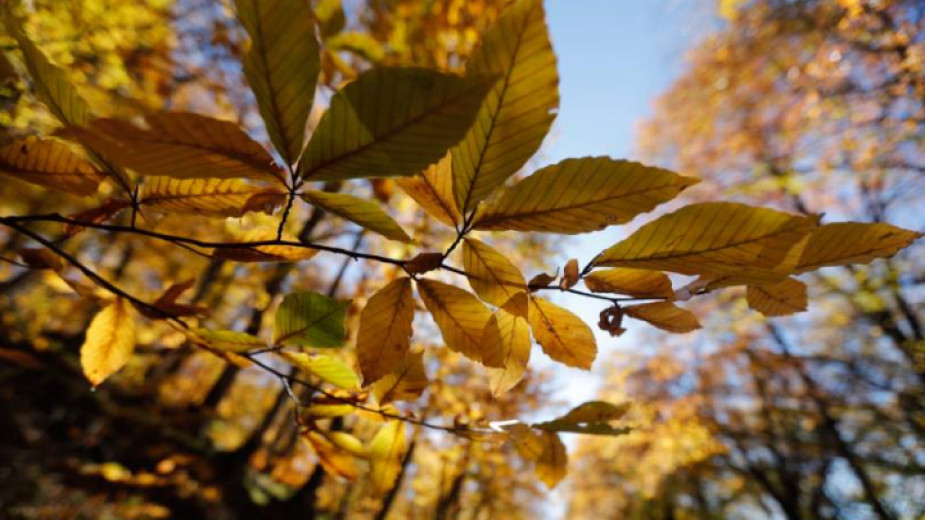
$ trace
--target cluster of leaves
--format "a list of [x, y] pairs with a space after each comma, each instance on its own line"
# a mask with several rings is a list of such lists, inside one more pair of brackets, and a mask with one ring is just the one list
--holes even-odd
[[[317, 391], [299, 416], [306, 438], [327, 470], [348, 478], [356, 475], [356, 458], [370, 459], [372, 480], [384, 491], [396, 480], [406, 446], [404, 422], [434, 426], [396, 409], [390, 402], [419, 397], [427, 385], [421, 355], [411, 348], [417, 293], [448, 348], [486, 367], [494, 394], [507, 392], [521, 381], [529, 361], [533, 337], [550, 359], [588, 371], [598, 354], [594, 334], [579, 316], [538, 295], [554, 290], [606, 301], [599, 327], [619, 336], [625, 316], [680, 334], [700, 327], [696, 317], [675, 303], [720, 288], [747, 285], [749, 306], [771, 317], [806, 310], [806, 286], [790, 276], [828, 266], [861, 263], [892, 255], [920, 235], [883, 223], [820, 223], [820, 218], [727, 202], [696, 203], [656, 219], [579, 267], [578, 259], [568, 262], [561, 277], [540, 274], [528, 282], [518, 267], [474, 232], [586, 233], [625, 223], [675, 197], [698, 180], [655, 167], [604, 157], [570, 159], [542, 168], [510, 186], [508, 182], [540, 148], [558, 110], [558, 75], [541, 0], [517, 0], [484, 35], [461, 76], [418, 68], [373, 68], [338, 90], [308, 138], [306, 132], [321, 66], [316, 19], [307, 3], [299, 0], [237, 1], [237, 13], [251, 41], [243, 63], [274, 151], [265, 149], [236, 124], [192, 113], [161, 112], [136, 121], [97, 117], [67, 78], [24, 34], [9, 11], [4, 13], [5, 28], [17, 41], [36, 92], [63, 126], [53, 137], [27, 137], [0, 148], [0, 173], [75, 195], [96, 194], [101, 183], [111, 183], [117, 195], [99, 207], [71, 217], [55, 215], [1, 216], [0, 223], [38, 242], [47, 249], [23, 251], [23, 261], [35, 268], [80, 270], [92, 283], [74, 289], [103, 305], [87, 331], [80, 359], [87, 378], [96, 386], [127, 363], [134, 349], [136, 310], [149, 319], [166, 321], [194, 343], [239, 365], [252, 365]], [[64, 222], [66, 237], [90, 228], [169, 242], [215, 258], [241, 262], [299, 262], [323, 252], [382, 262], [404, 272], [369, 297], [360, 315], [354, 354], [359, 374], [346, 356], [317, 355], [303, 350], [346, 346], [346, 303], [314, 292], [288, 294], [277, 311], [272, 343], [242, 331], [203, 327], [198, 321], [204, 309], [176, 302], [191, 284], [176, 284], [150, 304], [122, 290], [67, 253], [59, 243], [29, 229], [31, 222]], [[365, 253], [288, 237], [283, 231], [294, 204], [299, 200], [397, 242], [415, 241], [379, 204], [314, 184], [395, 176], [400, 187], [436, 220], [454, 229], [457, 237], [443, 251], [424, 251], [410, 259]], [[507, 435], [550, 487], [564, 476], [566, 455], [558, 431], [617, 436], [627, 431], [609, 424], [622, 416], [626, 407], [595, 402], [581, 406], [559, 419], [544, 423], [439, 427], [463, 436]], [[280, 211], [279, 227], [253, 231], [234, 241], [207, 241], [155, 231], [157, 213], [182, 213], [223, 218]], [[353, 413], [388, 420], [366, 446], [346, 432], [331, 433], [314, 421]], [[264, 359], [272, 355], [323, 383], [287, 376]], [[472, 293], [435, 276], [438, 271], [466, 278]], [[676, 291], [667, 272], [698, 277]], [[130, 214], [130, 225], [107, 224], [125, 211]], [[454, 252], [461, 258], [461, 268], [449, 263]]]

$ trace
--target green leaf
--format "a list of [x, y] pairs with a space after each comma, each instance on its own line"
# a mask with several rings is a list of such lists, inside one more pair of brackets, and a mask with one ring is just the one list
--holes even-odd
[[253, 90], [270, 138], [277, 150], [287, 163], [293, 164], [298, 160], [304, 145], [306, 123], [311, 110], [321, 65], [319, 45], [315, 36], [315, 25], [309, 1], [304, 0], [236, 0], [238, 15], [251, 39], [251, 45], [244, 59], [244, 72]]
[[481, 105], [476, 122], [463, 139], [453, 150], [454, 193], [460, 210], [466, 214], [524, 165], [539, 148], [555, 117], [559, 102], [556, 58], [548, 34], [542, 0], [520, 0], [504, 11], [498, 22], [483, 35], [481, 45], [467, 63], [467, 74], [474, 76], [497, 76], [501, 78]]
[[817, 219], [737, 203], [721, 202], [709, 202], [689, 205], [643, 226], [626, 239], [603, 252], [594, 262], [594, 266], [617, 266], [661, 270], [689, 274], [713, 274], [726, 275], [735, 271], [771, 270], [783, 262], [789, 253], [815, 226]]
[[306, 202], [372, 231], [380, 234], [390, 239], [406, 243], [413, 241], [394, 219], [393, 219], [376, 203], [347, 194], [310, 190], [306, 190], [300, 194]]
[[351, 178], [413, 175], [445, 155], [448, 149], [461, 139], [474, 120], [479, 105], [493, 82], [493, 78], [462, 78], [418, 68], [381, 68], [367, 72], [335, 94], [311, 139], [299, 168], [301, 178], [314, 181], [347, 179]]
[[616, 160], [605, 157], [590, 157], [578, 159], [568, 159], [557, 164], [543, 168], [502, 193], [500, 197], [490, 204], [476, 218], [475, 229], [533, 231], [572, 234], [599, 230], [611, 225], [627, 223], [639, 214], [650, 211], [658, 205], [674, 198], [684, 189], [697, 183], [697, 179], [681, 176], [667, 170], [645, 166], [635, 162]]
[[355, 372], [343, 361], [332, 356], [316, 355], [294, 352], [279, 352], [280, 356], [299, 369], [315, 376], [322, 380], [345, 390], [360, 390], [360, 381]]
[[288, 344], [313, 347], [339, 347], [344, 345], [346, 337], [345, 326], [346, 309], [350, 306], [350, 301], [340, 301], [315, 292], [303, 292], [286, 295], [275, 316], [274, 343], [279, 344]]

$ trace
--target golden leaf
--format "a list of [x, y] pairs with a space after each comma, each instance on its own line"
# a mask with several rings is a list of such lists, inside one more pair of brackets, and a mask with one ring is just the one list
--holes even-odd
[[471, 76], [502, 76], [481, 105], [476, 121], [462, 140], [452, 151], [455, 200], [462, 213], [466, 214], [524, 165], [539, 148], [555, 117], [559, 102], [556, 60], [548, 34], [542, 0], [520, 0], [503, 12], [499, 20], [483, 35], [481, 44], [467, 63], [467, 74]]
[[392, 420], [383, 425], [378, 431], [370, 442], [368, 449], [371, 467], [370, 478], [373, 488], [378, 493], [385, 493], [393, 487], [402, 469], [402, 459], [407, 448], [407, 444], [404, 425], [400, 421]]
[[867, 263], [877, 258], [889, 258], [924, 235], [884, 223], [841, 222], [820, 226], [812, 232], [796, 267], [796, 272], [800, 273], [828, 266]]
[[484, 360], [486, 365], [501, 367], [489, 369], [490, 387], [493, 395], [500, 396], [518, 384], [525, 373], [530, 355], [531, 346], [529, 324], [524, 317], [527, 313], [527, 296], [522, 293], [511, 298], [505, 305], [494, 312], [484, 330], [481, 341], [485, 355]]
[[530, 297], [529, 316], [529, 322], [535, 338], [549, 357], [566, 365], [583, 369], [589, 370], [597, 354], [596, 340], [590, 328], [579, 317], [567, 310], [539, 297]]
[[452, 192], [453, 187], [452, 166], [451, 154], [447, 154], [436, 163], [430, 166], [420, 174], [396, 179], [396, 183], [407, 195], [413, 199], [429, 214], [441, 222], [452, 227], [461, 221], [461, 216]]
[[122, 298], [117, 298], [114, 302], [102, 309], [92, 320], [86, 332], [86, 338], [80, 350], [80, 360], [83, 371], [88, 380], [96, 387], [112, 374], [127, 364], [134, 350], [135, 344], [135, 322], [130, 304]]
[[371, 384], [397, 369], [410, 348], [410, 338], [412, 334], [412, 323], [414, 315], [414, 305], [410, 278], [404, 277], [393, 281], [381, 289], [370, 298], [360, 315], [356, 348], [364, 386]]
[[746, 290], [746, 295], [749, 307], [768, 317], [783, 316], [805, 311], [808, 305], [807, 285], [791, 277], [779, 283], [766, 285], [749, 285]]
[[214, 217], [227, 217], [238, 218], [251, 211], [259, 211], [270, 214], [287, 200], [285, 193], [277, 189], [251, 185], [236, 179], [180, 179], [163, 176], [147, 177], [141, 189], [140, 203], [162, 211], [195, 214]]
[[357, 460], [354, 455], [349, 453], [337, 446], [322, 434], [316, 431], [309, 431], [303, 436], [318, 458], [319, 462], [327, 473], [338, 476], [350, 481], [356, 480], [360, 474], [359, 465]]
[[623, 294], [639, 298], [673, 298], [672, 284], [668, 276], [661, 272], [642, 269], [626, 268], [609, 269], [594, 271], [584, 278], [584, 282], [588, 289], [596, 293], [610, 293]]
[[96, 169], [93, 164], [74, 152], [66, 145], [58, 141], [30, 136], [0, 148], [0, 174], [4, 174], [26, 182], [72, 194], [86, 196], [95, 194], [104, 174]]
[[418, 399], [426, 388], [428, 381], [423, 362], [423, 352], [411, 352], [403, 357], [397, 369], [373, 384], [372, 389], [373, 394], [380, 405], [399, 400], [412, 401]]
[[557, 433], [549, 431], [542, 431], [542, 437], [544, 448], [539, 458], [536, 462], [535, 473], [540, 480], [550, 489], [554, 488], [566, 475], [568, 462], [566, 449]]
[[701, 328], [700, 324], [696, 316], [689, 311], [669, 302], [656, 302], [629, 306], [621, 308], [627, 316], [647, 322], [662, 330], [675, 333], [686, 333]]
[[348, 365], [335, 357], [322, 355], [314, 355], [298, 352], [283, 352], [278, 353], [282, 358], [301, 370], [313, 375], [326, 382], [346, 390], [359, 390], [360, 384], [358, 377]]
[[578, 159], [568, 159], [560, 163], [543, 168], [502, 193], [500, 197], [485, 207], [476, 218], [475, 229], [535, 231], [574, 234], [599, 230], [611, 225], [627, 223], [639, 214], [650, 211], [658, 205], [674, 198], [683, 190], [699, 181], [693, 178], [681, 176], [667, 170], [645, 166], [635, 162], [616, 160], [605, 157], [590, 157]]
[[307, 190], [300, 194], [303, 200], [328, 212], [350, 221], [362, 227], [380, 234], [390, 239], [408, 243], [412, 241], [403, 229], [377, 204], [352, 195], [311, 190]]
[[476, 239], [466, 238], [463, 243], [463, 263], [471, 287], [482, 300], [499, 307], [504, 305], [511, 297], [526, 291], [526, 281], [520, 271], [509, 260], [496, 250]]
[[442, 334], [445, 343], [451, 350], [458, 352], [475, 361], [484, 363], [486, 351], [482, 342], [482, 332], [491, 317], [491, 311], [471, 293], [454, 286], [435, 281], [422, 279], [417, 283], [419, 293], [427, 309], [432, 315]]

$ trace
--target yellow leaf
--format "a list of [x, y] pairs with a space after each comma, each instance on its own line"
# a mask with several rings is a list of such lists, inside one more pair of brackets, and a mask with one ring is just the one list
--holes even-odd
[[481, 342], [485, 353], [485, 365], [502, 367], [489, 369], [491, 391], [494, 396], [500, 396], [516, 386], [525, 373], [529, 359], [531, 347], [530, 335], [528, 322], [524, 317], [527, 313], [527, 295], [519, 294], [493, 313], [483, 333]]
[[450, 349], [478, 362], [484, 362], [484, 350], [482, 342], [482, 332], [491, 317], [491, 311], [480, 301], [470, 293], [454, 286], [435, 281], [420, 279], [418, 283], [418, 290], [425, 305], [440, 329], [445, 343]]
[[244, 72], [257, 100], [258, 107], [273, 145], [288, 164], [295, 164], [304, 146], [305, 128], [312, 105], [321, 64], [319, 45], [315, 36], [315, 25], [310, 3], [304, 0], [236, 0], [237, 14], [251, 39], [251, 45], [244, 59]]
[[455, 226], [462, 219], [453, 196], [452, 187], [453, 179], [451, 170], [452, 166], [451, 154], [447, 154], [438, 162], [430, 166], [420, 174], [396, 179], [398, 186], [409, 196], [413, 199], [429, 214], [441, 222], [449, 226]]
[[522, 423], [516, 423], [507, 427], [511, 441], [522, 458], [530, 462], [537, 462], [544, 453], [545, 444], [542, 433]]
[[747, 287], [746, 294], [749, 307], [769, 317], [783, 316], [805, 311], [808, 305], [807, 288], [805, 284], [797, 280], [790, 278], [782, 282], [768, 285], [751, 285]]
[[423, 363], [423, 352], [412, 352], [403, 357], [397, 369], [373, 384], [372, 389], [373, 394], [380, 405], [399, 400], [412, 401], [418, 399], [426, 388], [428, 383]]
[[397, 369], [410, 348], [414, 307], [410, 278], [404, 277], [395, 280], [381, 289], [370, 298], [360, 315], [356, 349], [364, 386], [371, 384]]
[[354, 455], [347, 452], [334, 444], [330, 440], [320, 433], [316, 431], [309, 431], [303, 436], [318, 458], [319, 462], [327, 473], [338, 476], [350, 481], [356, 480], [360, 474], [358, 462]]
[[102, 309], [92, 320], [86, 332], [86, 337], [80, 351], [80, 360], [83, 371], [88, 380], [96, 387], [112, 374], [124, 366], [129, 360], [134, 350], [135, 344], [135, 323], [130, 304], [121, 298], [117, 298], [114, 302]]
[[300, 194], [305, 201], [330, 213], [334, 214], [393, 240], [407, 243], [412, 241], [403, 229], [377, 204], [348, 194], [327, 192], [311, 190], [307, 190]]
[[594, 293], [610, 293], [623, 294], [640, 298], [673, 298], [672, 284], [668, 276], [661, 272], [642, 269], [626, 268], [615, 268], [595, 271], [584, 277], [584, 284]]
[[466, 238], [463, 243], [463, 263], [471, 287], [482, 300], [499, 307], [504, 305], [511, 297], [526, 291], [526, 281], [520, 271], [505, 257], [500, 253], [484, 243], [472, 238]]
[[531, 425], [533, 428], [550, 431], [578, 433], [594, 435], [621, 436], [629, 432], [631, 428], [625, 427], [613, 427], [609, 422], [622, 418], [630, 407], [630, 403], [618, 405], [600, 401], [593, 401], [579, 405], [563, 416], [554, 420]]
[[7, 7], [0, 5], [0, 12], [3, 16], [3, 21], [8, 33], [15, 38], [24, 57], [24, 61], [33, 83], [36, 93], [40, 99], [58, 119], [64, 126], [79, 126], [90, 120], [92, 116], [90, 107], [70, 81], [65, 70], [51, 63], [43, 52], [36, 47], [22, 31], [20, 22], [13, 17]]
[[535, 473], [540, 480], [550, 489], [554, 488], [566, 475], [568, 462], [566, 449], [557, 433], [549, 431], [542, 431], [542, 438], [545, 446], [539, 458], [536, 462]]
[[76, 137], [93, 148], [100, 151], [122, 166], [134, 169], [145, 175], [185, 178], [251, 178], [283, 182], [283, 174], [266, 150], [253, 140], [236, 124], [192, 113], [176, 112], [166, 112], [145, 116], [146, 129], [125, 121], [114, 119], [98, 119], [84, 126], [67, 130], [64, 134]]
[[472, 123], [481, 101], [496, 78], [461, 78], [423, 69], [411, 68], [376, 68], [365, 73], [334, 95], [328, 110], [322, 117], [310, 141], [299, 167], [300, 178], [311, 180], [336, 180], [363, 177], [405, 176], [415, 174], [445, 155], [450, 146], [458, 142]]
[[658, 205], [674, 198], [683, 190], [699, 181], [693, 178], [681, 176], [666, 170], [645, 166], [635, 162], [616, 160], [605, 157], [593, 157], [567, 160], [540, 170], [503, 192], [501, 196], [487, 206], [476, 218], [475, 229], [533, 231], [575, 234], [599, 230], [611, 225], [629, 222], [637, 215], [650, 211]]
[[50, 139], [45, 139], [29, 136], [0, 148], [0, 174], [5, 174], [26, 182], [65, 192], [83, 196], [95, 194], [99, 184], [104, 177], [91, 163], [72, 151], [67, 145]]
[[771, 270], [784, 261], [789, 251], [809, 233], [815, 224], [815, 219], [737, 203], [713, 202], [693, 204], [659, 218], [643, 226], [628, 238], [604, 251], [594, 264], [598, 266], [632, 267], [676, 272], [686, 274], [715, 274], [724, 275], [731, 271], [754, 269]]
[[[285, 244], [268, 244], [261, 245], [234, 247], [222, 247], [213, 249], [212, 256], [216, 258], [231, 260], [239, 262], [294, 262], [307, 260], [312, 258], [318, 253], [318, 249]], [[276, 231], [264, 229], [256, 229], [245, 234], [242, 238], [242, 244], [272, 242], [276, 242]], [[283, 240], [287, 242], [293, 242], [293, 238], [284, 235]]]
[[288, 352], [282, 351], [279, 355], [293, 365], [303, 371], [313, 375], [326, 382], [346, 390], [358, 390], [360, 386], [358, 377], [348, 365], [335, 357], [322, 355], [314, 355], [298, 352]]
[[577, 259], [570, 259], [565, 266], [563, 276], [560, 282], [560, 287], [563, 289], [569, 289], [578, 283], [580, 274], [579, 267]]
[[796, 272], [800, 273], [828, 266], [867, 263], [877, 258], [889, 258], [924, 235], [884, 223], [843, 222], [824, 225], [817, 228], [813, 231], [796, 267]]
[[481, 44], [467, 63], [467, 74], [474, 76], [501, 76], [479, 109], [477, 119], [464, 138], [453, 150], [454, 195], [460, 211], [465, 215], [521, 168], [539, 148], [555, 117], [559, 102], [556, 61], [547, 30], [542, 0], [520, 0], [503, 12], [497, 23], [483, 35]]
[[597, 354], [596, 340], [590, 328], [580, 318], [569, 311], [539, 297], [530, 297], [529, 322], [535, 338], [549, 357], [566, 365], [583, 369], [589, 370]]
[[647, 322], [662, 330], [675, 333], [685, 333], [701, 328], [700, 323], [694, 314], [669, 302], [655, 302], [623, 307], [623, 311], [627, 316]]
[[201, 328], [190, 331], [186, 334], [189, 339], [195, 343], [203, 345], [220, 351], [236, 353], [245, 353], [252, 350], [263, 348], [267, 346], [266, 342], [255, 336], [242, 332], [230, 330], [210, 330]]
[[214, 217], [227, 217], [238, 218], [251, 211], [260, 211], [270, 214], [286, 201], [286, 194], [277, 189], [251, 185], [236, 179], [179, 179], [163, 176], [154, 176], [146, 178], [141, 190], [140, 203], [162, 211], [203, 215]]
[[383, 425], [378, 431], [370, 442], [368, 449], [371, 464], [370, 479], [374, 490], [378, 493], [388, 492], [393, 487], [402, 468], [402, 460], [407, 447], [406, 437], [404, 425], [400, 421], [392, 420]]

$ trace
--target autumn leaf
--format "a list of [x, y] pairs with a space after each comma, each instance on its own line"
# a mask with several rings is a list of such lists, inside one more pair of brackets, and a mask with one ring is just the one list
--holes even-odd
[[611, 225], [627, 223], [639, 214], [650, 211], [658, 205], [672, 199], [689, 186], [698, 183], [697, 179], [681, 176], [669, 171], [628, 161], [616, 160], [605, 157], [566, 160], [540, 170], [501, 193], [499, 197], [479, 212], [475, 222], [475, 229], [533, 231], [573, 234], [599, 230]]
[[134, 350], [135, 344], [135, 321], [130, 304], [122, 298], [118, 298], [98, 313], [91, 322], [86, 332], [86, 338], [80, 350], [80, 361], [84, 374], [93, 386], [97, 386], [112, 374], [128, 363]]
[[72, 136], [100, 151], [122, 166], [134, 169], [145, 175], [181, 178], [251, 178], [283, 183], [283, 173], [266, 150], [251, 138], [236, 124], [192, 113], [178, 112], [166, 112], [145, 116], [146, 129], [125, 121], [108, 118], [98, 119], [83, 126], [64, 131], [64, 135]]
[[30, 136], [11, 143], [0, 148], [0, 173], [36, 185], [82, 196], [96, 194], [98, 185], [105, 176], [88, 161], [74, 152], [66, 145], [58, 141]]
[[436, 163], [431, 165], [420, 174], [396, 179], [396, 183], [404, 192], [418, 203], [427, 213], [448, 226], [456, 226], [461, 220], [461, 216], [453, 195], [452, 161], [450, 153]]
[[591, 367], [597, 353], [596, 341], [592, 331], [579, 317], [567, 310], [539, 297], [532, 296], [530, 300], [528, 320], [535, 338], [549, 357], [566, 365], [587, 370]]
[[796, 274], [828, 266], [868, 263], [876, 258], [889, 258], [924, 235], [884, 223], [843, 222], [824, 225], [814, 229], [796, 267]]
[[[303, 247], [291, 244], [280, 244], [266, 243], [268, 244], [234, 247], [216, 247], [211, 251], [214, 258], [230, 260], [241, 262], [276, 262], [285, 263], [309, 260], [318, 254], [319, 250], [307, 246]], [[270, 242], [276, 242], [276, 230], [256, 229], [244, 234], [239, 243], [248, 244]], [[284, 234], [282, 240], [286, 242], [296, 242], [292, 238]]]
[[807, 288], [805, 284], [790, 277], [783, 282], [767, 285], [751, 285], [746, 288], [746, 295], [749, 307], [769, 317], [783, 316], [805, 311], [808, 306]]
[[513, 263], [497, 251], [481, 241], [467, 237], [463, 243], [463, 264], [471, 287], [482, 300], [499, 307], [504, 305], [511, 297], [526, 291], [526, 281], [521, 273]]
[[400, 421], [394, 420], [388, 422], [381, 427], [370, 442], [368, 448], [371, 470], [369, 476], [375, 493], [384, 493], [388, 491], [394, 486], [402, 467], [402, 459], [407, 448], [407, 444], [404, 424]]
[[410, 352], [403, 357], [397, 369], [376, 382], [372, 386], [372, 392], [379, 404], [383, 405], [395, 401], [412, 401], [418, 399], [427, 387], [428, 381], [423, 362], [423, 352]]
[[187, 337], [193, 342], [219, 351], [235, 353], [245, 353], [250, 351], [267, 347], [266, 341], [247, 333], [230, 330], [214, 330], [199, 328], [188, 332]]
[[288, 362], [299, 369], [335, 386], [347, 390], [360, 390], [359, 378], [349, 366], [341, 360], [331, 356], [306, 354], [308, 353], [280, 351], [279, 355]]
[[580, 275], [578, 262], [577, 259], [570, 259], [566, 264], [560, 284], [560, 289], [569, 289], [573, 287], [578, 283]]
[[813, 229], [816, 219], [737, 203], [721, 202], [709, 202], [689, 205], [643, 226], [628, 238], [604, 251], [594, 262], [594, 266], [615, 266], [662, 270], [687, 274], [726, 274], [731, 271], [755, 269], [771, 270], [783, 261], [791, 249]]
[[[299, 167], [300, 178], [315, 181], [370, 177], [405, 176], [414, 174], [444, 156], [448, 149], [460, 139], [472, 123], [480, 103], [494, 82], [494, 78], [461, 78], [423, 69], [411, 68], [378, 68], [367, 72], [335, 94], [328, 110], [322, 117], [309, 143]], [[392, 106], [395, 100], [402, 100], [401, 109], [381, 110], [381, 106]]]
[[645, 321], [662, 330], [675, 333], [686, 333], [701, 328], [700, 323], [694, 314], [689, 311], [669, 302], [655, 302], [643, 304], [626, 306], [622, 308], [625, 315], [639, 320]]
[[393, 240], [408, 243], [412, 240], [396, 221], [391, 217], [377, 204], [361, 198], [346, 194], [311, 190], [306, 190], [300, 194], [306, 202], [372, 231]]
[[315, 292], [303, 292], [286, 295], [275, 315], [274, 343], [316, 347], [339, 347], [344, 345], [346, 339], [345, 324], [346, 309], [350, 306], [350, 301], [340, 301]]
[[553, 489], [566, 476], [568, 461], [566, 449], [559, 436], [555, 432], [547, 431], [542, 431], [542, 437], [544, 448], [539, 458], [536, 462], [535, 474], [549, 489]]
[[180, 179], [163, 176], [152, 176], [146, 178], [141, 188], [140, 204], [162, 211], [202, 215], [211, 217], [238, 218], [249, 212], [262, 212], [270, 214], [286, 201], [286, 194], [278, 189], [253, 185], [237, 179]]
[[610, 423], [623, 417], [630, 408], [630, 404], [615, 405], [607, 402], [599, 401], [591, 401], [580, 405], [572, 409], [565, 415], [554, 420], [531, 425], [534, 428], [550, 431], [577, 433], [596, 435], [619, 436], [627, 433], [632, 430], [627, 427], [614, 427]]
[[491, 311], [471, 293], [451, 285], [431, 280], [420, 279], [417, 283], [419, 293], [427, 309], [433, 317], [440, 330], [445, 343], [451, 350], [458, 352], [475, 361], [484, 363], [487, 351], [482, 342], [482, 332], [491, 317]]
[[501, 367], [489, 369], [490, 386], [493, 396], [501, 396], [518, 384], [526, 370], [530, 355], [531, 346], [529, 325], [526, 319], [528, 302], [525, 294], [521, 293], [510, 299], [505, 305], [494, 312], [484, 330], [481, 340], [485, 354], [485, 365], [492, 367]]
[[315, 431], [308, 431], [303, 437], [316, 455], [320, 464], [327, 473], [352, 481], [357, 480], [360, 475], [360, 470], [358, 461], [355, 456], [347, 452], [335, 445], [329, 439], [319, 432]]
[[257, 100], [258, 107], [273, 145], [288, 164], [293, 164], [298, 160], [304, 145], [306, 124], [311, 110], [321, 65], [319, 45], [315, 36], [315, 25], [310, 3], [304, 0], [235, 0], [238, 16], [251, 38], [250, 47], [244, 58], [244, 72]]
[[462, 141], [452, 151], [455, 201], [462, 214], [466, 214], [521, 168], [539, 148], [555, 117], [559, 103], [556, 61], [547, 30], [542, 0], [519, 0], [503, 12], [499, 20], [482, 37], [481, 44], [467, 63], [467, 76], [501, 76], [481, 105], [476, 120]]
[[613, 268], [615, 269], [596, 270], [586, 276], [584, 282], [588, 289], [596, 293], [609, 293], [622, 294], [640, 298], [673, 298], [672, 284], [668, 276], [661, 272], [643, 269], [625, 268]]
[[371, 384], [397, 369], [410, 348], [410, 338], [412, 334], [412, 323], [414, 315], [414, 304], [410, 279], [405, 277], [393, 281], [381, 289], [370, 298], [360, 315], [356, 348], [364, 386]]

